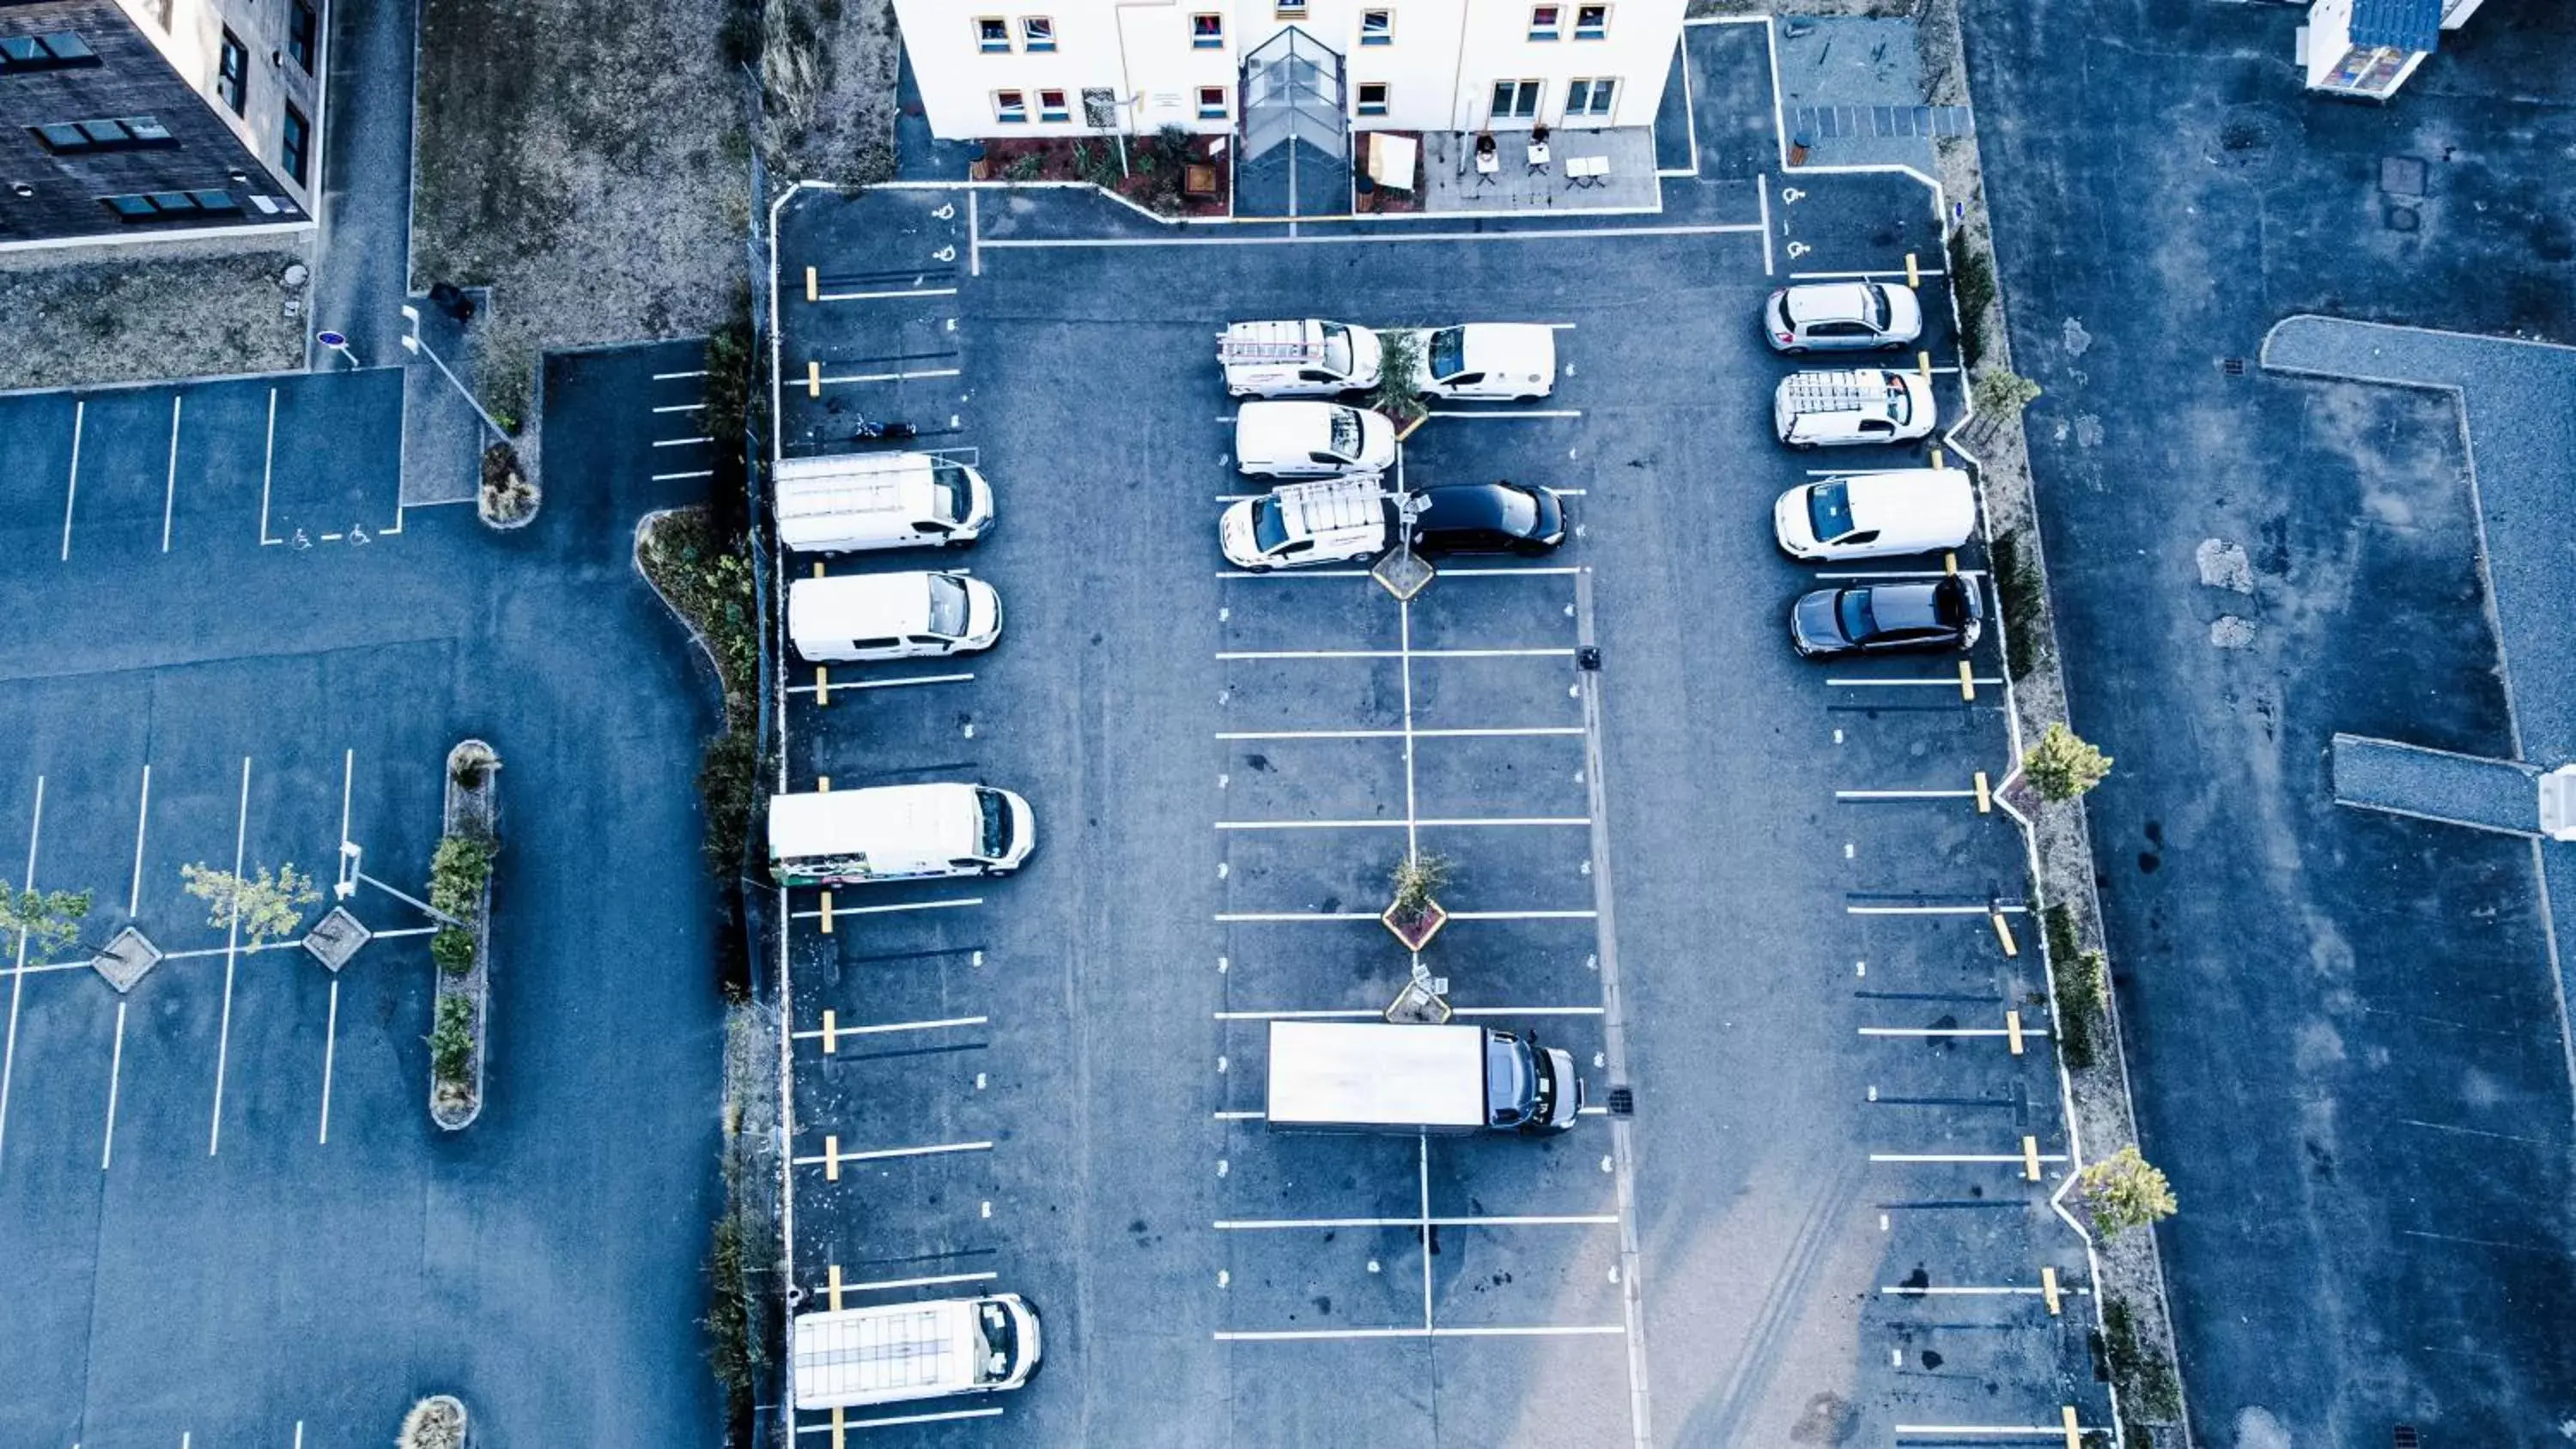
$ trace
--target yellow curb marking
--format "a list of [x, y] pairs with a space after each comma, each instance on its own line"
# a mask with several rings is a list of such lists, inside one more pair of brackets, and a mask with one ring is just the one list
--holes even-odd
[[2042, 1267], [2042, 1295], [2050, 1316], [2060, 1316], [2062, 1307], [2061, 1292], [2056, 1269], [2052, 1267]]
[[1921, 282], [1916, 253], [1910, 252], [1906, 256], [1906, 272], [1909, 288], [1918, 288]]
[[1990, 912], [1990, 920], [2001, 947], [2007, 958], [2017, 957], [2018, 952], [2017, 943], [2006, 918], [2001, 912]]
[[835, 1054], [837, 1045], [837, 1031], [836, 1010], [826, 1008], [822, 1013], [822, 1029], [823, 1049], [826, 1054]]
[[2038, 1147], [2035, 1136], [2025, 1135], [2022, 1139], [2022, 1154], [2026, 1181], [2036, 1182], [2041, 1180], [2041, 1174]]
[[[2006, 1011], [2006, 1028], [2010, 1055], [2015, 1056], [2024, 1055], [2024, 1036], [2021, 1015], [2017, 1009]], [[829, 1013], [826, 1014], [828, 1032]], [[827, 1034], [827, 1052], [829, 1038]]]
[[1958, 670], [1962, 701], [1973, 701], [1975, 697], [1975, 685], [1969, 661], [1962, 659], [1958, 665]]
[[[827, 1180], [836, 1182], [838, 1178], [838, 1165], [837, 1134], [825, 1136], [825, 1161]], [[2035, 1165], [2031, 1170], [2034, 1180], [2036, 1175]], [[2026, 1145], [2033, 1139], [2025, 1138]]]
[[809, 397], [819, 398], [821, 383], [820, 366], [819, 361], [809, 361], [807, 373], [807, 387]]
[[1973, 776], [1978, 813], [1982, 814], [1991, 813], [1992, 801], [1987, 772], [1977, 771]]

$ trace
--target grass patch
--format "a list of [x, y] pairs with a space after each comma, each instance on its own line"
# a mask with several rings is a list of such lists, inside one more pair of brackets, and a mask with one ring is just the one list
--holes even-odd
[[2044, 581], [2037, 565], [2024, 550], [2022, 537], [2017, 531], [1997, 535], [1990, 548], [2004, 626], [2011, 648], [2010, 674], [2015, 683], [2024, 679], [2043, 661], [2046, 639], [2046, 605]]
[[[2144, 1342], [2138, 1332], [2134, 1311], [2126, 1298], [2112, 1295], [2103, 1304], [2104, 1353], [2128, 1414], [2150, 1423], [2169, 1423], [2178, 1420], [2181, 1413], [2180, 1386], [2174, 1367], [2162, 1352]], [[2151, 1443], [2132, 1425], [2129, 1429], [2131, 1443]]]

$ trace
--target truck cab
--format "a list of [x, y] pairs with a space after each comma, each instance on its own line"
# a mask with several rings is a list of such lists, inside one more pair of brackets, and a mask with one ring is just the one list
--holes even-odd
[[1524, 1039], [1502, 1031], [1489, 1031], [1486, 1044], [1488, 1126], [1542, 1136], [1572, 1129], [1585, 1102], [1585, 1093], [1569, 1052], [1562, 1049], [1540, 1047], [1534, 1039]]
[[1282, 486], [1270, 494], [1230, 504], [1220, 518], [1220, 544], [1226, 559], [1236, 566], [1254, 572], [1375, 557], [1396, 542], [1394, 503], [1377, 474], [1358, 474], [1335, 480]]

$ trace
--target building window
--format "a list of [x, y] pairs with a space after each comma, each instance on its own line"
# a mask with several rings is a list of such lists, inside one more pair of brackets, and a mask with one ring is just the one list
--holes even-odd
[[1356, 89], [1356, 114], [1362, 117], [1383, 117], [1389, 113], [1390, 84], [1385, 82], [1359, 82]]
[[68, 30], [38, 34], [0, 37], [0, 74], [99, 65], [99, 59], [78, 35]]
[[107, 196], [100, 199], [119, 219], [130, 223], [220, 215], [239, 214], [241, 204], [227, 192], [220, 190], [197, 190]]
[[1025, 93], [1018, 90], [1001, 90], [993, 93], [993, 102], [996, 121], [1006, 124], [1024, 124], [1028, 121]]
[[985, 53], [1008, 53], [1012, 48], [1010, 31], [1007, 21], [998, 17], [978, 17], [973, 22], [979, 51]]
[[317, 14], [308, 0], [293, 0], [290, 9], [287, 44], [288, 52], [300, 69], [309, 75], [313, 73], [317, 33]]
[[1490, 113], [1491, 119], [1527, 119], [1535, 117], [1539, 108], [1543, 83], [1534, 79], [1497, 81], [1494, 85]]
[[1574, 35], [1577, 40], [1605, 40], [1611, 6], [1604, 4], [1583, 4], [1577, 6]]
[[1371, 9], [1360, 12], [1359, 43], [1364, 46], [1379, 46], [1390, 45], [1392, 41], [1392, 11], [1387, 9]]
[[284, 108], [281, 137], [281, 162], [289, 178], [299, 185], [307, 184], [310, 137], [310, 126], [308, 120], [293, 103], [289, 101]]
[[1051, 17], [1022, 17], [1020, 22], [1023, 48], [1028, 52], [1035, 53], [1054, 52], [1057, 48], [1054, 26]]
[[1224, 44], [1223, 17], [1218, 13], [1197, 13], [1192, 16], [1192, 46], [1197, 49], [1221, 49]]
[[242, 42], [228, 28], [222, 31], [217, 86], [218, 95], [237, 116], [245, 113], [247, 96], [247, 51]]
[[1605, 117], [1613, 114], [1618, 81], [1611, 78], [1577, 79], [1569, 81], [1565, 111], [1569, 119], [1581, 116]]
[[32, 134], [49, 151], [60, 155], [177, 146], [177, 139], [151, 115], [48, 124], [30, 128]]
[[1528, 37], [1533, 42], [1553, 42], [1560, 38], [1561, 7], [1553, 4], [1532, 6]]
[[1308, 15], [1308, 0], [1274, 0], [1274, 18], [1285, 21], [1303, 20]]
[[1220, 120], [1226, 118], [1228, 111], [1227, 90], [1221, 86], [1202, 86], [1197, 89], [1198, 117], [1203, 120]]
[[1059, 89], [1043, 89], [1039, 91], [1040, 121], [1051, 123], [1068, 123], [1070, 116], [1066, 91]]

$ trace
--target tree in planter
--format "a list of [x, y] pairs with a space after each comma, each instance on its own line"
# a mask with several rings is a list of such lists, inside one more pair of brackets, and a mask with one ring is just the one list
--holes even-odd
[[67, 891], [41, 892], [30, 889], [14, 892], [0, 885], [0, 937], [24, 935], [29, 963], [37, 963], [75, 943], [92, 904], [92, 893]]
[[281, 864], [273, 876], [266, 866], [259, 866], [247, 877], [198, 863], [183, 865], [181, 872], [186, 892], [209, 903], [209, 926], [219, 930], [238, 929], [252, 950], [267, 941], [293, 935], [301, 928], [304, 910], [322, 899], [309, 874], [301, 873], [290, 862]]
[[1392, 329], [1378, 332], [1381, 351], [1379, 380], [1368, 397], [1368, 404], [1402, 428], [1428, 413], [1427, 405], [1413, 385], [1423, 365], [1418, 335], [1408, 330]]
[[457, 994], [438, 998], [433, 1030], [428, 1039], [432, 1054], [433, 1075], [442, 1083], [464, 1084], [471, 1064], [472, 1036], [476, 1007], [468, 996]]
[[470, 917], [477, 907], [479, 895], [492, 869], [492, 848], [486, 841], [470, 836], [454, 835], [442, 839], [433, 856], [430, 894], [432, 907], [441, 914], [462, 919]]
[[1390, 876], [1393, 897], [1383, 919], [1387, 925], [1410, 949], [1419, 950], [1447, 919], [1433, 895], [1450, 882], [1452, 869], [1449, 860], [1431, 852], [1413, 851], [1397, 863]]
[[460, 1401], [449, 1395], [437, 1395], [417, 1402], [406, 1414], [400, 1430], [397, 1449], [464, 1449], [467, 1415]]
[[2046, 799], [2059, 802], [2075, 799], [2096, 786], [2110, 771], [2114, 761], [2059, 722], [2051, 724], [2023, 762], [2024, 774]]
[[2002, 425], [2018, 417], [2029, 403], [2041, 396], [2043, 390], [2036, 382], [1999, 367], [1989, 367], [1977, 373], [1972, 388], [1972, 397], [1977, 413], [1991, 425]]
[[2147, 1226], [2174, 1215], [2179, 1204], [2164, 1173], [2145, 1160], [2133, 1144], [2084, 1168], [2077, 1176], [2076, 1192], [2107, 1239], [2129, 1228]]

